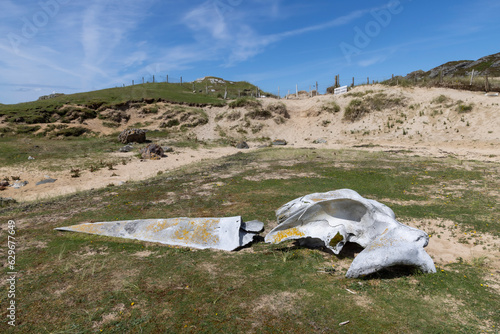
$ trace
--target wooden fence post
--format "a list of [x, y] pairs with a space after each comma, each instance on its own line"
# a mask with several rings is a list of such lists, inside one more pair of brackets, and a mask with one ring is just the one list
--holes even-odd
[[318, 83], [316, 80], [316, 96], [317, 96], [319, 92], [318, 89]]
[[153, 83], [155, 83], [155, 76], [153, 74]]
[[486, 92], [489, 92], [490, 91], [490, 87], [488, 77], [488, 75], [486, 75], [485, 78], [485, 88]]
[[278, 85], [278, 99], [280, 99], [280, 88]]
[[166, 83], [170, 82], [169, 81], [169, 78], [167, 73], [166, 78]]
[[474, 70], [475, 72], [474, 68], [471, 74], [470, 86], [472, 86], [474, 75]]
[[134, 85], [134, 80], [132, 80], [132, 85]]
[[352, 81], [352, 86], [353, 88], [355, 83], [355, 79], [353, 76]]
[[142, 82], [144, 85], [144, 77], [142, 77]]
[[182, 75], [180, 78], [180, 83], [182, 86]]
[[369, 85], [369, 77], [367, 77], [367, 85]]
[[224, 100], [228, 99], [227, 98], [227, 85], [225, 88]]
[[296, 96], [298, 99], [298, 84], [296, 84]]

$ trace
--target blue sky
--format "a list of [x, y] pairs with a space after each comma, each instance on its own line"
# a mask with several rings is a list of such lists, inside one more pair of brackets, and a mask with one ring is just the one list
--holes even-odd
[[237, 81], [246, 80], [276, 94], [279, 86], [282, 94], [296, 85], [305, 90], [318, 81], [320, 93], [333, 84], [335, 75], [340, 74], [341, 84], [349, 84], [354, 76], [357, 83], [369, 79], [382, 80], [394, 74], [405, 74], [418, 69], [426, 70], [451, 60], [473, 59], [499, 52], [500, 4], [498, 0], [463, 1], [391, 0], [354, 1], [242, 0], [172, 1], [166, 0], [0, 0], [0, 103], [8, 104], [29, 101], [53, 92], [70, 93], [127, 85], [141, 80], [169, 76], [170, 80], [192, 81], [198, 78], [211, 75]]

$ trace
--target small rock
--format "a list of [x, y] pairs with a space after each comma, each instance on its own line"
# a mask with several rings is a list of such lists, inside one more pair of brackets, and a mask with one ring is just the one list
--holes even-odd
[[143, 159], [159, 160], [160, 158], [165, 156], [163, 148], [157, 144], [150, 144], [140, 150], [141, 155]]
[[249, 148], [248, 144], [244, 141], [239, 141], [241, 142], [237, 143], [236, 148], [241, 149], [249, 149]]
[[273, 146], [283, 146], [287, 145], [287, 141], [285, 140], [277, 139], [279, 140], [274, 140], [272, 143]]
[[128, 129], [123, 131], [122, 131], [118, 137], [121, 143], [126, 144], [130, 143], [131, 142], [144, 143], [146, 140], [146, 130], [140, 129]]
[[173, 152], [174, 151], [172, 147], [171, 147], [166, 146], [162, 147], [165, 153]]
[[326, 144], [327, 142], [328, 141], [323, 138], [319, 138], [321, 139], [317, 139], [312, 142], [315, 144]]
[[35, 158], [31, 156], [30, 157], [29, 155], [28, 160], [35, 160]]
[[18, 189], [27, 185], [28, 183], [28, 181], [18, 181], [16, 182], [12, 185], [10, 186], [16, 189]]
[[125, 152], [123, 153], [129, 152], [133, 150], [133, 146], [131, 145], [126, 145], [119, 149], [119, 152]]
[[42, 180], [36, 183], [36, 186], [44, 184], [53, 183], [57, 181], [57, 179], [48, 178], [43, 180]]

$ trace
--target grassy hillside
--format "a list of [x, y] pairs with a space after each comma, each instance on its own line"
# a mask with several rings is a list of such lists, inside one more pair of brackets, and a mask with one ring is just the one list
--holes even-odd
[[[390, 85], [416, 86], [433, 87], [443, 87], [455, 89], [477, 91], [496, 91], [500, 90], [500, 53], [495, 54], [483, 57], [475, 61], [471, 60], [467, 60], [451, 61], [436, 67], [428, 71], [418, 70], [410, 73], [405, 76], [398, 76], [393, 79], [386, 80], [382, 83]], [[471, 84], [470, 80], [474, 70], [474, 78]], [[488, 85], [486, 82], [486, 76], [488, 76]]]
[[500, 53], [489, 55], [476, 60], [469, 60], [451, 61], [436, 67], [422, 74], [427, 77], [432, 78], [439, 76], [441, 72], [446, 76], [453, 77], [470, 76], [473, 70], [476, 74], [481, 76], [488, 75], [491, 77], [500, 77]]
[[[255, 94], [256, 87], [248, 82], [226, 82], [221, 79], [211, 77], [207, 77], [203, 81], [179, 84], [175, 83], [149, 83], [124, 87], [107, 89], [89, 92], [65, 95], [60, 96], [50, 99], [10, 105], [0, 105], [0, 117], [5, 115], [8, 122], [32, 124], [39, 123], [51, 123], [55, 121], [55, 113], [60, 119], [76, 109], [65, 108], [64, 105], [74, 105], [82, 107], [78, 111], [78, 117], [89, 118], [95, 118], [99, 112], [107, 108], [116, 109], [122, 109], [132, 102], [143, 102], [150, 103], [162, 101], [192, 105], [208, 105], [221, 106], [225, 104], [223, 99], [227, 86], [227, 98], [235, 98], [239, 95], [248, 95]], [[216, 79], [221, 82], [213, 82], [209, 79]]]

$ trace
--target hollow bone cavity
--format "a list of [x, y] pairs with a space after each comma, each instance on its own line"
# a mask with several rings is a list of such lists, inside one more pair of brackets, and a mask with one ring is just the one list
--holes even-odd
[[90, 223], [58, 228], [55, 230], [66, 231], [81, 232], [85, 233], [162, 243], [170, 245], [181, 246], [203, 249], [208, 248], [212, 248], [231, 251], [249, 244], [257, 234], [263, 230], [263, 223], [257, 221], [243, 222], [240, 216], [235, 217], [219, 218], [187, 218], [151, 219]]
[[266, 242], [277, 243], [292, 239], [300, 239], [301, 244], [313, 246], [325, 246], [336, 254], [339, 254], [346, 242], [355, 242], [365, 249], [356, 256], [347, 272], [346, 277], [358, 277], [376, 272], [384, 268], [396, 265], [404, 265], [415, 266], [425, 273], [432, 273], [436, 272], [433, 261], [424, 249], [429, 239], [425, 232], [402, 224], [396, 220], [394, 212], [388, 207], [376, 201], [363, 198], [355, 191], [348, 189], [344, 189], [323, 193], [315, 193], [298, 198], [285, 204], [276, 211], [279, 225], [270, 232], [265, 238]]

